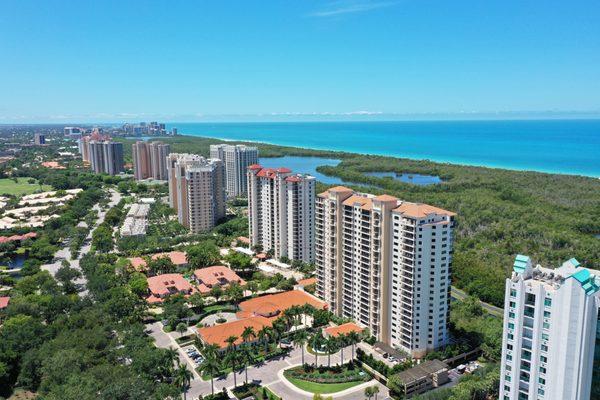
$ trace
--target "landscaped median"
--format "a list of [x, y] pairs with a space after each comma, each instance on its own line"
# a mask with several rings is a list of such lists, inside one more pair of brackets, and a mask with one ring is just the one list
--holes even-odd
[[342, 366], [326, 367], [322, 367], [316, 368], [311, 365], [304, 365], [295, 367], [285, 370], [283, 374], [286, 379], [295, 386], [302, 390], [312, 393], [323, 394], [329, 394], [339, 392], [361, 384], [370, 380], [371, 376], [363, 370], [357, 365], [351, 363]]

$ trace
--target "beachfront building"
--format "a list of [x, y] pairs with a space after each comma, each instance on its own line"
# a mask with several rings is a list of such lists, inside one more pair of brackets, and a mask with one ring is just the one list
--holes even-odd
[[547, 400], [590, 400], [595, 349], [596, 342], [600, 342], [598, 326], [600, 299], [600, 273], [582, 267], [577, 260], [571, 259], [555, 269], [534, 266], [528, 256], [518, 255], [515, 260], [512, 275], [506, 282], [500, 392], [500, 400], [540, 399]]
[[132, 145], [132, 154], [134, 169], [134, 175], [136, 180], [152, 179], [157, 180], [167, 180], [167, 157], [170, 152], [170, 146], [171, 145], [156, 141], [150, 142], [138, 141]]
[[170, 205], [177, 211], [179, 222], [194, 233], [206, 232], [214, 227], [220, 219], [225, 217], [225, 204], [226, 198], [224, 184], [224, 168], [221, 160], [213, 159], [206, 159], [197, 155], [172, 153], [167, 156], [167, 175], [169, 179], [169, 193]]
[[328, 303], [332, 312], [340, 316], [348, 317], [367, 327], [378, 340], [409, 353], [414, 357], [421, 358], [428, 352], [447, 344], [454, 217], [454, 213], [429, 205], [405, 202], [387, 194], [378, 196], [355, 192], [346, 187], [338, 186], [319, 194], [316, 200], [315, 260], [317, 267], [317, 295]]
[[290, 259], [308, 262], [314, 262], [314, 208], [316, 179], [310, 175], [292, 174], [291, 170], [286, 168], [264, 168], [259, 165], [255, 164], [248, 167], [248, 210], [250, 238], [252, 246], [260, 245], [265, 252], [273, 250], [275, 258], [286, 257]]
[[241, 145], [218, 144], [210, 146], [210, 157], [214, 159], [219, 159], [223, 161], [225, 167], [226, 183], [226, 192], [229, 197], [238, 197], [247, 195], [247, 168], [251, 165], [258, 163], [258, 148]]

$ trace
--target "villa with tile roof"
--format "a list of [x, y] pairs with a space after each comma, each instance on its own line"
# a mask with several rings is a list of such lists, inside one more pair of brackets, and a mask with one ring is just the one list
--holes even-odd
[[590, 400], [594, 355], [599, 353], [595, 343], [600, 343], [600, 332], [598, 324], [600, 305], [600, 272], [584, 268], [576, 259], [572, 258], [556, 269], [534, 266], [531, 259], [524, 255], [517, 255], [513, 263], [512, 276], [506, 280], [500, 391], [500, 400], [522, 399], [567, 400]]
[[[170, 251], [172, 252], [152, 254], [151, 259], [154, 260], [164, 257], [168, 257], [175, 266], [182, 269], [187, 267], [188, 263], [185, 252], [177, 251]], [[146, 261], [144, 257], [133, 257], [128, 259], [130, 262], [133, 268], [139, 271], [142, 271], [146, 269]]]
[[163, 274], [147, 278], [148, 284], [148, 290], [150, 294], [147, 300], [150, 303], [159, 303], [163, 302], [165, 298], [171, 295], [177, 294], [190, 295], [196, 290], [181, 274], [175, 273], [171, 274]]
[[242, 279], [232, 270], [226, 266], [218, 265], [195, 270], [193, 274], [193, 278], [197, 284], [198, 291], [204, 294], [209, 292], [213, 287], [218, 286], [225, 287], [232, 283], [236, 283], [244, 286], [246, 282]]

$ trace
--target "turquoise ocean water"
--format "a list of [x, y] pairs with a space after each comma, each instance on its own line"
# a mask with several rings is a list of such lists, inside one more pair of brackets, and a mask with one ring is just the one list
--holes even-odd
[[442, 121], [346, 122], [256, 123], [170, 123], [167, 128], [177, 127], [180, 134], [211, 137], [229, 140], [254, 141], [274, 144], [326, 150], [336, 150], [367, 154], [386, 155], [414, 159], [422, 159], [460, 164], [591, 176], [600, 178], [600, 120], [508, 120], [504, 121]]

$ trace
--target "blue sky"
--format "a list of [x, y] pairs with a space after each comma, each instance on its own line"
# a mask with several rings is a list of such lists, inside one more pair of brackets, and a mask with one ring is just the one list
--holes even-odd
[[474, 116], [555, 114], [599, 116], [600, 108], [600, 1], [399, 0], [273, 1], [178, 1], [4, 0], [0, 2], [0, 123], [22, 122], [111, 121], [157, 119], [168, 121], [329, 118], [416, 118], [432, 116]]

